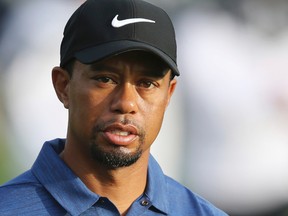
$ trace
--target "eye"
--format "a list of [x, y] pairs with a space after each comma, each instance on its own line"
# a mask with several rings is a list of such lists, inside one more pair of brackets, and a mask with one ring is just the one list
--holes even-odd
[[116, 83], [112, 78], [106, 77], [94, 77], [93, 79], [100, 83], [109, 84], [116, 84]]
[[142, 80], [138, 82], [138, 86], [142, 88], [149, 89], [151, 89], [157, 86], [158, 85], [154, 82], [149, 80]]
[[103, 75], [101, 76], [96, 76], [92, 77], [93, 82], [95, 82], [95, 86], [99, 87], [100, 88], [108, 88], [115, 87], [117, 84], [117, 82], [112, 78], [108, 76], [103, 76]]

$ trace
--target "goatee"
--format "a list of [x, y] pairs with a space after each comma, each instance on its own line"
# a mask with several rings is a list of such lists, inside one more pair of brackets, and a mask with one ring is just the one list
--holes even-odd
[[[94, 127], [92, 133], [92, 140], [90, 144], [90, 154], [94, 160], [110, 169], [115, 169], [129, 166], [133, 164], [141, 157], [142, 153], [142, 148], [141, 148], [144, 143], [145, 137], [145, 130], [136, 123], [132, 121], [127, 119], [123, 119], [120, 121], [115, 119], [108, 122], [98, 122], [97, 126]], [[119, 122], [124, 125], [129, 124], [133, 125], [138, 128], [138, 146], [132, 151], [123, 146], [114, 145], [113, 143], [110, 143], [108, 148], [107, 148], [97, 141], [97, 135], [103, 131], [104, 131], [106, 127], [116, 122]]]
[[91, 154], [94, 160], [105, 166], [109, 169], [115, 169], [129, 166], [133, 164], [140, 158], [142, 154], [142, 149], [141, 151], [140, 146], [136, 151], [132, 153], [128, 153], [123, 150], [123, 147], [116, 146], [111, 150], [109, 152], [105, 152], [99, 145], [95, 144], [91, 145]]

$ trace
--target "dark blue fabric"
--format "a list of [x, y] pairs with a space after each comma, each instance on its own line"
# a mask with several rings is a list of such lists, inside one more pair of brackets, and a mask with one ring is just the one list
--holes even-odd
[[[105, 216], [120, 215], [116, 207], [106, 198], [98, 195], [90, 191], [84, 184], [59, 157], [59, 153], [63, 150], [65, 141], [61, 139], [56, 139], [45, 143], [39, 155], [31, 169], [0, 187], [0, 216], [17, 215], [37, 216], [48, 215], [58, 216], [63, 215], [96, 215]], [[127, 216], [137, 216], [141, 215], [146, 216], [162, 215], [183, 216], [211, 216], [223, 216], [227, 214], [218, 209], [208, 202], [192, 192], [172, 179], [164, 175], [161, 169], [153, 157], [150, 156], [148, 172], [148, 181], [145, 193], [132, 203]]]

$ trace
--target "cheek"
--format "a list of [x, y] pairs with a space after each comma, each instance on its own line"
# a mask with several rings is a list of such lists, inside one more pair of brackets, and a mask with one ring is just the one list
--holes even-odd
[[88, 136], [95, 124], [95, 122], [100, 115], [101, 117], [101, 110], [102, 110], [106, 107], [105, 104], [105, 98], [100, 94], [94, 94], [96, 93], [88, 90], [83, 89], [80, 91], [75, 91], [71, 98], [69, 112], [69, 118], [74, 129], [80, 131], [83, 135]]
[[93, 90], [92, 88], [83, 88], [81, 89], [75, 89], [75, 90], [71, 92], [71, 103], [70, 101], [71, 106], [70, 108], [71, 112], [75, 112], [76, 113], [80, 116], [91, 115], [93, 111], [97, 111], [101, 105], [104, 106], [105, 100], [105, 95]]
[[157, 103], [149, 106], [145, 110], [144, 120], [145, 124], [146, 132], [146, 137], [148, 143], [149, 141], [150, 145], [156, 138], [161, 128], [164, 116], [166, 105], [166, 103], [164, 102], [158, 101]]

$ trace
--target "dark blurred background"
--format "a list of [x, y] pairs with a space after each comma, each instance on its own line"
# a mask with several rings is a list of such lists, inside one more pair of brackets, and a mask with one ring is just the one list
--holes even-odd
[[[288, 216], [288, 51], [288, 0], [148, 0], [164, 8], [171, 17], [175, 25], [178, 44], [178, 64], [181, 72], [176, 93], [167, 111], [162, 130], [152, 148], [152, 152], [159, 161], [165, 173], [171, 176], [233, 216]], [[60, 137], [65, 137], [67, 121], [67, 112], [58, 101], [51, 84], [51, 69], [59, 63], [59, 49], [64, 26], [71, 14], [83, 1], [77, 0], [0, 0], [0, 185], [31, 167], [44, 141]]]

